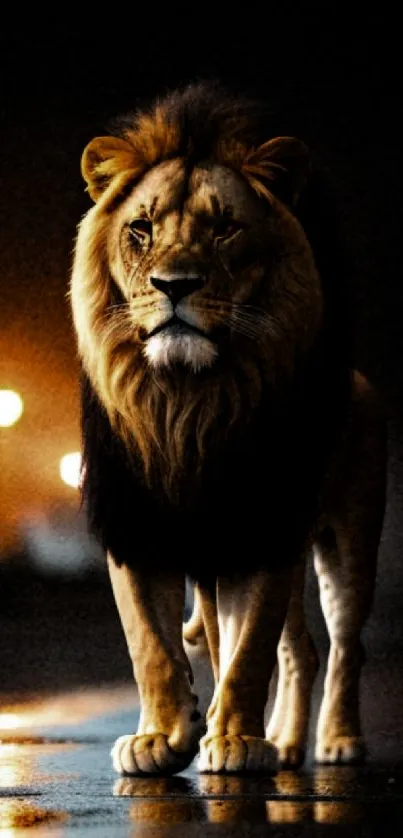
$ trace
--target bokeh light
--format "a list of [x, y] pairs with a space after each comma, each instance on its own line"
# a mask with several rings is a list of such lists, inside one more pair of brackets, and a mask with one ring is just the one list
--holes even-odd
[[81, 462], [81, 454], [78, 452], [72, 452], [62, 456], [60, 463], [60, 475], [63, 481], [69, 486], [73, 488], [78, 488], [80, 480]]
[[9, 427], [15, 424], [20, 418], [23, 412], [23, 402], [19, 394], [12, 390], [4, 389], [0, 389], [0, 427]]
[[13, 713], [0, 713], [0, 730], [10, 730], [17, 729], [20, 723], [20, 719], [18, 715]]

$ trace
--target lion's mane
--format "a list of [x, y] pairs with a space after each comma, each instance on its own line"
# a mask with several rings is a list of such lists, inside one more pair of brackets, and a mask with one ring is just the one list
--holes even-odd
[[[326, 415], [326, 431], [320, 430], [320, 467], [312, 472], [325, 469], [326, 456], [338, 434], [348, 396], [349, 334], [343, 295], [340, 258], [341, 252], [332, 207], [323, 191], [323, 180], [312, 172], [307, 184], [288, 181], [287, 160], [265, 159], [263, 151], [268, 136], [267, 119], [263, 109], [246, 100], [231, 97], [218, 86], [200, 84], [169, 95], [150, 108], [127, 117], [116, 126], [116, 134], [125, 141], [119, 153], [94, 161], [87, 157], [82, 166], [91, 173], [90, 194], [97, 202], [81, 223], [73, 273], [72, 296], [79, 351], [83, 362], [84, 493], [89, 504], [93, 528], [109, 548], [105, 482], [127, 484], [136, 473], [136, 480], [176, 503], [191, 499], [192, 489], [208, 465], [232, 435], [236, 443], [262, 407], [276, 419], [266, 425], [268, 436], [278, 431], [287, 412], [316, 408], [320, 388], [321, 415]], [[217, 366], [197, 374], [178, 366], [157, 374], [148, 367], [140, 348], [133, 340], [128, 321], [112, 314], [121, 301], [111, 281], [105, 239], [110, 218], [130, 190], [147, 171], [163, 161], [178, 157], [185, 158], [190, 168], [202, 160], [213, 160], [241, 174], [264, 202], [274, 195], [291, 207], [294, 188], [302, 195], [292, 211], [309, 242], [314, 257], [313, 270], [319, 272], [322, 298], [320, 322], [310, 331], [298, 318], [298, 302], [303, 312], [308, 304], [303, 296], [314, 292], [295, 281], [296, 302], [284, 293], [282, 304], [283, 324], [280, 351], [272, 357], [259, 342], [232, 366], [224, 354]], [[309, 421], [301, 413], [298, 421], [302, 438]]]

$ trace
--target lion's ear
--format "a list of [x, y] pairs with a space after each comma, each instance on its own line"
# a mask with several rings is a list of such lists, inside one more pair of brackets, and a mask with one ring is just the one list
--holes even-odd
[[81, 173], [87, 184], [87, 189], [92, 199], [96, 202], [112, 180], [114, 176], [133, 167], [134, 152], [129, 142], [117, 137], [108, 136], [95, 138], [86, 146], [81, 159]]
[[310, 157], [308, 147], [301, 141], [292, 137], [278, 137], [265, 143], [253, 151], [247, 158], [245, 169], [252, 175], [253, 179], [261, 180], [263, 185], [268, 180], [273, 182], [273, 192], [282, 200], [292, 206], [296, 204], [303, 189], [308, 179], [310, 167]]

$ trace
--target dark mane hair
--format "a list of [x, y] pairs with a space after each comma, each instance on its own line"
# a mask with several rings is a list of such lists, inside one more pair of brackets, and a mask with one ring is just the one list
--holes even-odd
[[[214, 156], [217, 146], [224, 138], [240, 144], [247, 148], [257, 147], [271, 136], [269, 128], [270, 114], [267, 104], [247, 96], [237, 96], [215, 79], [215, 81], [201, 81], [167, 93], [164, 97], [157, 98], [134, 111], [114, 120], [112, 127], [115, 133], [125, 137], [140, 135], [145, 125], [149, 127], [149, 119], [161, 135], [165, 131], [168, 136], [173, 132], [176, 139], [175, 147], [165, 151], [167, 156], [182, 156], [190, 160], [195, 164], [201, 160]], [[161, 160], [166, 158], [163, 151]]]
[[[285, 456], [291, 473], [295, 463], [296, 474], [306, 473], [304, 488], [297, 499], [297, 482], [295, 488], [295, 533], [288, 538], [301, 544], [314, 517], [318, 486], [330, 452], [339, 438], [349, 399], [349, 369], [351, 365], [351, 329], [349, 321], [346, 288], [351, 274], [337, 197], [329, 177], [313, 163], [308, 181], [295, 206], [289, 207], [303, 228], [314, 255], [322, 284], [324, 304], [324, 325], [317, 344], [288, 405], [289, 415], [280, 415], [270, 408], [257, 421], [255, 439], [250, 441], [250, 461], [259, 461], [259, 440], [265, 437], [279, 482], [284, 481], [278, 437], [289, 447]], [[171, 93], [144, 109], [138, 110], [113, 123], [115, 135], [127, 140], [133, 153], [137, 175], [167, 159], [182, 155], [192, 166], [202, 159], [215, 158], [242, 174], [250, 153], [278, 135], [267, 104], [243, 97], [238, 98], [217, 83], [203, 82]], [[134, 470], [123, 441], [112, 427], [107, 414], [88, 376], [84, 372], [82, 384], [82, 418], [84, 463], [88, 465], [83, 482], [83, 496], [88, 509], [90, 528], [103, 545], [123, 561], [130, 561], [132, 520], [135, 510], [140, 515], [141, 525], [152, 522], [155, 509], [169, 527], [173, 515], [181, 529], [203, 516], [202, 507], [194, 509], [188, 521], [145, 490], [140, 467]], [[284, 201], [284, 178], [273, 177], [269, 166], [258, 171], [264, 188], [260, 196], [264, 201], [265, 177], [269, 191]], [[235, 486], [242, 478], [242, 466], [238, 474], [237, 453], [233, 451], [228, 473]], [[224, 501], [219, 482], [215, 477], [211, 484], [217, 510]], [[199, 559], [186, 557], [186, 569], [196, 577], [201, 575]], [[278, 510], [279, 522], [285, 515], [275, 496], [276, 490], [273, 484], [273, 496], [269, 493], [269, 505]], [[297, 438], [293, 439], [292, 415], [300, 422]], [[247, 511], [253, 521], [252, 501], [246, 501]], [[320, 427], [319, 416], [325, 417], [325, 425]], [[156, 531], [151, 538], [163, 538]], [[138, 556], [135, 562], [140, 563], [144, 557]]]

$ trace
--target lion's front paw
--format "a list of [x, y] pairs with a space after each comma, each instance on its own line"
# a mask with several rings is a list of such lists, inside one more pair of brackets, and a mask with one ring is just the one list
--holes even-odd
[[317, 743], [315, 751], [315, 759], [318, 763], [333, 764], [350, 764], [361, 763], [365, 761], [366, 751], [364, 742], [362, 737], [354, 736], [345, 736], [341, 735], [321, 740]]
[[200, 754], [198, 764], [199, 771], [206, 773], [233, 773], [250, 772], [273, 773], [276, 769], [277, 760], [276, 749], [268, 742], [261, 738], [250, 736], [230, 735], [207, 737], [202, 738], [200, 745]]
[[113, 766], [118, 773], [125, 775], [140, 775], [144, 774], [165, 775], [172, 775], [185, 769], [192, 761], [197, 753], [195, 749], [184, 752], [175, 751], [170, 746], [166, 735], [159, 733], [149, 735], [125, 735], [117, 739], [111, 751]]

